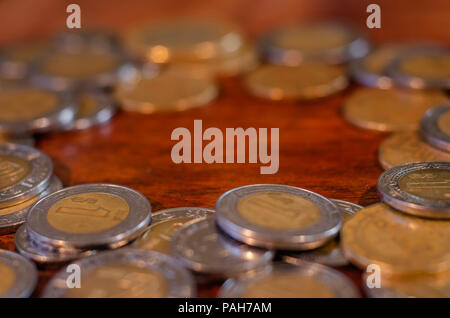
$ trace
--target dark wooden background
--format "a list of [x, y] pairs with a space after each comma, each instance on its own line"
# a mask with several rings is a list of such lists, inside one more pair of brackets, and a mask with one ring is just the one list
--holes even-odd
[[[358, 129], [345, 122], [339, 113], [346, 98], [358, 85], [353, 85], [343, 93], [317, 102], [299, 103], [274, 103], [249, 96], [242, 87], [240, 78], [221, 80], [221, 92], [219, 98], [206, 107], [179, 113], [144, 115], [120, 112], [109, 124], [82, 132], [51, 134], [39, 137], [37, 147], [50, 155], [54, 162], [56, 175], [61, 178], [65, 186], [96, 182], [107, 182], [131, 187], [143, 193], [150, 201], [154, 211], [179, 206], [196, 206], [213, 207], [220, 194], [234, 187], [257, 183], [273, 183], [293, 185], [314, 191], [328, 197], [346, 200], [363, 205], [378, 202], [375, 186], [377, 179], [382, 170], [377, 161], [377, 148], [386, 135]], [[82, 11], [82, 27], [102, 27], [119, 31], [131, 25], [177, 15], [189, 15], [215, 17], [236, 22], [251, 39], [285, 22], [321, 19], [336, 19], [346, 21], [363, 31], [375, 43], [415, 40], [433, 40], [450, 44], [450, 0], [310, 0], [248, 0], [192, 1], [172, 0], [158, 1], [84, 0], [72, 1], [50, 0], [0, 0], [0, 44], [50, 35], [65, 28], [66, 6], [71, 3], [80, 4]], [[173, 164], [170, 155], [174, 142], [170, 140], [172, 130], [178, 127], [193, 128], [193, 119], [203, 119], [203, 128], [216, 127], [221, 129], [239, 127], [278, 127], [280, 131], [280, 169], [276, 175], [260, 175], [259, 165], [239, 164]], [[381, 5], [382, 29], [368, 30], [365, 25], [366, 8], [371, 2]], [[0, 236], [0, 248], [14, 250], [13, 235]], [[36, 296], [40, 293], [54, 270], [42, 270]], [[361, 272], [349, 266], [342, 269], [359, 286]], [[216, 288], [201, 290], [200, 296], [214, 296]]]

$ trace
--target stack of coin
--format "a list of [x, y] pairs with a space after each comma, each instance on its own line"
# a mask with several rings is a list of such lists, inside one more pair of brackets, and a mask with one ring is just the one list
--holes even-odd
[[53, 175], [53, 165], [51, 159], [43, 153], [31, 147], [17, 144], [5, 143], [7, 144], [0, 144], [0, 234], [5, 234], [15, 232], [18, 227], [25, 222], [28, 213], [31, 206], [40, 199], [62, 188], [62, 185], [59, 179]]
[[117, 185], [105, 184], [87, 184], [70, 187], [56, 192], [41, 199], [32, 206], [28, 214], [26, 224], [20, 228], [15, 238], [15, 244], [18, 251], [25, 256], [39, 263], [50, 264], [63, 262], [94, 254], [99, 250], [114, 249], [125, 245], [131, 242], [139, 236], [151, 221], [151, 207], [147, 199], [141, 194], [131, 189]]
[[33, 292], [38, 280], [38, 274], [35, 265], [20, 255], [9, 251], [0, 249], [0, 298], [22, 298], [29, 297]]

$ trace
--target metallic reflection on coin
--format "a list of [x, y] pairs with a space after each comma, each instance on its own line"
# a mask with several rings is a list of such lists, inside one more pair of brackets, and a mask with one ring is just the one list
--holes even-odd
[[43, 297], [50, 298], [155, 298], [168, 297], [183, 298], [194, 297], [196, 292], [192, 276], [188, 271], [177, 265], [173, 258], [157, 252], [126, 248], [118, 250], [100, 253], [94, 256], [85, 258], [74, 263], [80, 267], [82, 276], [81, 288], [69, 289], [66, 282], [70, 274], [65, 268], [55, 275], [44, 290]]
[[365, 208], [360, 211], [344, 225], [341, 234], [341, 247], [346, 257], [355, 265], [365, 271], [369, 264], [379, 264], [383, 276], [394, 276], [433, 273], [450, 269], [450, 247], [448, 243], [450, 239], [450, 224], [447, 220], [427, 219], [411, 216], [397, 211], [382, 203], [378, 203]]
[[178, 208], [175, 208], [158, 211], [152, 215], [152, 225], [135, 241], [135, 247], [148, 250], [152, 250], [166, 254], [170, 254], [170, 242], [176, 230], [186, 223], [192, 220], [205, 217], [214, 213], [214, 210], [204, 208], [190, 207], [182, 207]]
[[421, 132], [423, 137], [428, 143], [437, 148], [444, 151], [450, 152], [450, 104], [440, 106], [429, 110], [426, 112], [421, 121]]
[[443, 218], [450, 219], [450, 162], [422, 162], [393, 167], [386, 171], [379, 177], [377, 187], [382, 201], [396, 209], [406, 213], [418, 216], [433, 218]]
[[308, 250], [320, 247], [337, 235], [342, 225], [342, 216], [337, 206], [324, 197], [313, 192], [291, 186], [266, 184], [268, 185], [250, 185], [232, 189], [221, 196], [216, 203], [216, 222], [223, 231], [235, 239], [249, 245], [273, 249], [290, 250]]
[[429, 161], [450, 161], [450, 154], [435, 148], [429, 145], [423, 141], [419, 133], [415, 131], [410, 132], [402, 132], [394, 134], [386, 139], [380, 146], [379, 151], [378, 158], [381, 165], [384, 169], [388, 169], [392, 167], [409, 163]]
[[359, 297], [359, 293], [351, 281], [339, 272], [325, 266], [319, 264], [307, 263], [301, 265], [295, 266], [287, 264], [274, 264], [271, 271], [264, 273], [253, 278], [230, 279], [226, 281], [220, 290], [219, 297], [226, 298], [354, 298]]
[[[335, 238], [322, 247], [315, 250], [296, 253], [290, 253], [282, 256], [282, 259], [286, 262], [295, 265], [301, 264], [306, 261], [309, 262], [319, 263], [324, 265], [337, 267], [340, 266], [344, 266], [349, 264], [348, 260], [344, 256], [339, 245], [339, 239]], [[362, 206], [345, 201], [332, 199], [330, 200], [339, 207], [343, 218], [343, 224], [349, 220], [354, 214], [363, 208]]]
[[38, 275], [35, 265], [20, 255], [6, 250], [0, 250], [0, 298], [25, 298], [31, 295], [38, 281]]

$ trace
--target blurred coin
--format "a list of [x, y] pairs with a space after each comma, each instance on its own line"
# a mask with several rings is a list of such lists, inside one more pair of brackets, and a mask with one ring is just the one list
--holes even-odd
[[0, 249], [0, 298], [25, 298], [31, 295], [38, 281], [38, 274], [34, 265], [26, 259], [20, 255], [9, 251]]
[[53, 173], [53, 165], [51, 159], [46, 155], [38, 150], [28, 146], [15, 144], [0, 144], [0, 208], [10, 207], [30, 199], [36, 196], [48, 187]]
[[151, 207], [147, 199], [141, 194], [131, 189], [122, 186], [107, 184], [86, 184], [66, 188], [44, 197], [31, 207], [27, 219], [27, 231], [30, 238], [36, 242], [56, 247], [80, 249], [113, 248], [122, 246], [139, 236], [151, 220]]
[[450, 152], [450, 104], [440, 106], [429, 110], [426, 112], [421, 121], [421, 130], [424, 140], [433, 146], [441, 150], [445, 151]]
[[194, 297], [196, 292], [192, 276], [188, 271], [177, 265], [173, 258], [157, 252], [126, 248], [115, 251], [104, 252], [94, 256], [85, 258], [74, 263], [81, 268], [81, 288], [68, 288], [66, 282], [70, 274], [65, 268], [55, 275], [44, 290], [43, 297], [50, 298], [157, 298], [168, 297], [183, 298]]
[[227, 280], [219, 291], [219, 297], [226, 298], [352, 298], [359, 297], [359, 293], [351, 281], [338, 271], [332, 269], [319, 264], [305, 263], [298, 266], [286, 264], [277, 264], [273, 265], [272, 270], [253, 278], [246, 279], [244, 278]]
[[235, 239], [253, 246], [284, 250], [308, 250], [320, 247], [337, 235], [342, 225], [342, 216], [337, 206], [326, 198], [313, 192], [291, 186], [266, 184], [268, 185], [250, 185], [232, 189], [221, 196], [216, 203], [216, 222], [223, 231]]
[[393, 167], [386, 171], [379, 177], [377, 187], [382, 201], [396, 209], [406, 213], [418, 216], [434, 218], [445, 218], [450, 219], [450, 162], [422, 162]]
[[293, 25], [284, 27], [274, 31], [263, 38], [261, 42], [261, 49], [266, 60], [271, 63], [292, 66], [296, 66], [308, 61], [319, 61], [334, 64], [339, 64], [347, 62], [352, 59], [359, 58], [365, 56], [369, 49], [369, 45], [367, 41], [347, 26], [339, 23], [309, 23], [311, 24]]
[[260, 67], [246, 76], [245, 81], [245, 85], [249, 92], [254, 95], [260, 97], [273, 100], [307, 100], [320, 98], [328, 96], [343, 90], [348, 86], [348, 81], [345, 70], [339, 66], [328, 65], [320, 62], [311, 62], [294, 67], [274, 65], [265, 65]]
[[[315, 250], [296, 253], [291, 253], [283, 255], [282, 259], [286, 262], [295, 265], [302, 264], [304, 261], [318, 263], [329, 266], [333, 266], [335, 267], [348, 265], [349, 264], [348, 260], [344, 256], [339, 245], [339, 239], [335, 238], [323, 246]], [[344, 225], [354, 214], [364, 207], [345, 201], [332, 199], [330, 200], [339, 207], [343, 220]]]
[[175, 208], [158, 211], [152, 215], [152, 225], [135, 241], [135, 247], [148, 250], [152, 250], [166, 254], [170, 254], [170, 243], [176, 230], [186, 223], [192, 220], [210, 215], [214, 213], [214, 210], [204, 208], [190, 207], [182, 207], [178, 208]]
[[394, 276], [431, 273], [450, 269], [450, 247], [448, 243], [450, 239], [450, 224], [447, 220], [427, 219], [411, 216], [397, 211], [382, 203], [378, 203], [365, 208], [360, 211], [350, 220], [345, 224], [341, 233], [341, 247], [346, 257], [355, 265], [364, 270], [372, 263], [381, 266], [381, 276]]
[[3, 143], [10, 143], [21, 144], [33, 147], [35, 145], [35, 141], [33, 137], [29, 135], [13, 135], [9, 133], [4, 133], [0, 132], [0, 144]]
[[358, 90], [347, 99], [344, 105], [343, 114], [346, 120], [355, 125], [361, 128], [383, 131], [390, 131], [413, 130], [417, 129], [421, 118], [428, 109], [448, 101], [448, 98], [442, 93], [438, 91], [429, 92], [421, 91], [409, 91], [397, 89], [384, 90], [371, 88], [364, 88]]
[[383, 141], [379, 148], [378, 157], [379, 162], [384, 169], [388, 169], [397, 166], [409, 163], [429, 161], [450, 161], [450, 154], [435, 148], [429, 145], [423, 141], [419, 133], [415, 131], [409, 132], [401, 132], [394, 134]]
[[15, 231], [21, 224], [25, 222], [28, 212], [31, 205], [41, 198], [62, 188], [62, 183], [57, 177], [53, 175], [47, 188], [40, 193], [34, 197], [18, 204], [4, 208], [0, 208], [0, 235], [11, 233], [15, 232]]
[[97, 52], [112, 52], [121, 50], [118, 37], [113, 33], [104, 30], [84, 29], [71, 29], [57, 34], [53, 39], [53, 45], [56, 50], [67, 51], [80, 51], [88, 49]]

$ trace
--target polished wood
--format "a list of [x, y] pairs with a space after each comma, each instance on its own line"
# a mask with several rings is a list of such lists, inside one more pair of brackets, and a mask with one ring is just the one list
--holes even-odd
[[[154, 211], [177, 206], [194, 206], [213, 207], [221, 193], [238, 186], [259, 183], [287, 184], [312, 190], [330, 198], [337, 198], [364, 205], [377, 202], [376, 181], [382, 170], [377, 161], [377, 148], [386, 135], [356, 128], [344, 121], [341, 115], [341, 107], [347, 96], [359, 87], [354, 84], [344, 92], [316, 102], [294, 103], [275, 103], [249, 96], [242, 86], [239, 78], [221, 80], [221, 95], [208, 106], [179, 113], [144, 115], [120, 112], [109, 124], [82, 132], [58, 133], [39, 136], [37, 147], [50, 155], [54, 162], [55, 172], [62, 180], [65, 186], [97, 182], [115, 183], [133, 188], [143, 193], [150, 201]], [[83, 28], [91, 26], [121, 30], [131, 25], [171, 16], [190, 14], [200, 16], [217, 17], [235, 22], [252, 38], [282, 23], [318, 19], [332, 19], [345, 20], [365, 32], [369, 38], [378, 43], [391, 41], [428, 40], [450, 43], [450, 1], [400, 0], [395, 1], [315, 0], [281, 0], [160, 1], [78, 0], [81, 7]], [[186, 127], [192, 130], [194, 119], [203, 119], [203, 127], [233, 128], [238, 127], [278, 127], [280, 131], [280, 169], [276, 175], [260, 175], [259, 165], [241, 164], [173, 164], [170, 155], [172, 146], [171, 131], [178, 127]], [[0, 44], [49, 35], [65, 27], [65, 6], [72, 2], [56, 0], [2, 0], [0, 4]], [[369, 31], [365, 26], [367, 4], [379, 3], [382, 9], [382, 29]], [[39, 285], [34, 295], [38, 296], [55, 269], [40, 270]], [[360, 286], [362, 272], [349, 265], [341, 270]], [[0, 248], [14, 250], [13, 235], [0, 236]], [[215, 296], [216, 287], [200, 289], [200, 296]]]

